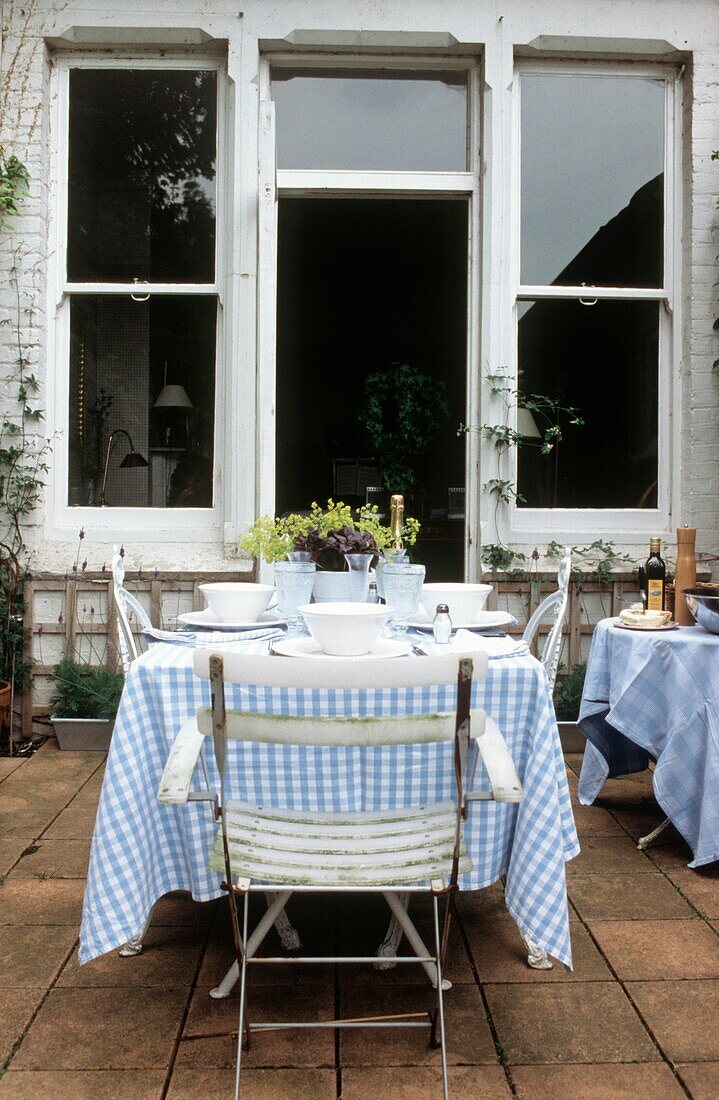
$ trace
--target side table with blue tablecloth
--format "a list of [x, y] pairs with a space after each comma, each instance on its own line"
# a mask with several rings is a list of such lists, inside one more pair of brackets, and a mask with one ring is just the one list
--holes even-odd
[[[180, 724], [209, 702], [209, 686], [193, 674], [193, 649], [158, 643], [131, 665], [118, 713], [94, 830], [80, 941], [81, 963], [123, 944], [141, 928], [155, 901], [170, 890], [189, 890], [198, 901], [219, 897], [221, 876], [209, 870], [208, 859], [217, 827], [205, 804], [158, 805], [156, 796], [165, 761]], [[500, 725], [527, 794], [522, 805], [473, 802], [465, 833], [474, 869], [460, 880], [460, 889], [480, 889], [506, 876], [505, 901], [524, 938], [571, 967], [565, 863], [579, 852], [552, 700], [543, 666], [524, 649], [489, 661], [488, 677], [474, 688], [473, 707], [483, 708]], [[453, 760], [445, 745], [361, 747], [340, 758], [336, 749], [275, 745], [234, 745], [237, 759], [229, 763], [230, 797], [284, 807], [339, 811], [382, 809], [452, 797], [454, 779]], [[249, 685], [232, 687], [232, 706], [276, 713], [328, 714], [357, 713], [357, 706], [379, 715], [454, 710], [456, 688], [426, 688], [410, 699], [409, 693], [376, 691], [336, 693], [323, 690], [261, 691]], [[204, 750], [211, 784], [218, 782], [210, 741]]]
[[587, 740], [579, 785], [579, 802], [588, 806], [598, 797], [606, 779], [646, 769], [650, 760], [656, 761], [653, 777], [654, 794], [663, 811], [692, 848], [694, 858], [689, 867], [697, 867], [719, 859], [719, 637], [695, 626], [663, 631], [632, 631], [617, 627], [615, 619], [606, 619], [596, 626], [589, 656], [578, 725]]

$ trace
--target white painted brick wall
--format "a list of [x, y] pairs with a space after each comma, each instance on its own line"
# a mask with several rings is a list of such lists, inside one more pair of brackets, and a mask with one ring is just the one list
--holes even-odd
[[[16, 263], [20, 287], [20, 318], [23, 348], [43, 381], [53, 304], [45, 305], [48, 252], [47, 232], [50, 192], [49, 56], [43, 37], [62, 34], [69, 27], [197, 26], [216, 38], [229, 40], [233, 57], [243, 51], [247, 62], [245, 80], [255, 79], [257, 37], [280, 38], [297, 27], [445, 31], [464, 41], [487, 44], [487, 50], [530, 42], [539, 34], [663, 39], [686, 52], [685, 167], [684, 309], [681, 370], [683, 399], [680, 453], [674, 457], [681, 465], [682, 498], [674, 503], [676, 520], [698, 526], [700, 547], [719, 551], [719, 371], [712, 371], [712, 361], [719, 356], [719, 342], [711, 327], [717, 314], [717, 282], [719, 163], [711, 160], [712, 149], [719, 148], [719, 58], [716, 2], [706, 0], [618, 0], [610, 5], [600, 0], [514, 0], [503, 15], [498, 5], [471, 0], [416, 0], [411, 5], [399, 0], [280, 0], [276, 3], [186, 0], [150, 5], [142, 0], [28, 0], [6, 0], [2, 6], [2, 98], [0, 102], [0, 141], [21, 157], [31, 172], [31, 187], [21, 215], [0, 238], [0, 318], [14, 317], [14, 293], [9, 271]], [[147, 544], [138, 533], [123, 532], [139, 553], [134, 556], [150, 564], [168, 566], [181, 559], [185, 566], [238, 568], [236, 562], [225, 561], [221, 547]], [[28, 543], [35, 548], [38, 565], [62, 571], [74, 555], [74, 546], [49, 540], [41, 508], [28, 527]], [[15, 362], [13, 325], [0, 325], [0, 376]], [[109, 543], [97, 542], [96, 558], [109, 558]], [[7, 386], [0, 381], [0, 409], [8, 406]], [[41, 408], [45, 404], [44, 389], [37, 399]]]

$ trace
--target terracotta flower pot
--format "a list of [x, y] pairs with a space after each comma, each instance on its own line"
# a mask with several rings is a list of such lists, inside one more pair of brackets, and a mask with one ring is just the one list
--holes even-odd
[[8, 713], [10, 709], [12, 693], [12, 688], [10, 683], [0, 679], [0, 730], [2, 730]]

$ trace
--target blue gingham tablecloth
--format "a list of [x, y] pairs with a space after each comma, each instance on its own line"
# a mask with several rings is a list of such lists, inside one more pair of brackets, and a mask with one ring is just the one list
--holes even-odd
[[[192, 648], [159, 643], [135, 661], [129, 671], [114, 730], [93, 836], [78, 955], [83, 963], [123, 944], [141, 928], [154, 902], [167, 892], [187, 889], [199, 901], [221, 896], [220, 876], [207, 868], [216, 828], [207, 802], [161, 807], [155, 798], [168, 752], [181, 723], [210, 700], [208, 683], [194, 676]], [[484, 707], [502, 729], [527, 793], [522, 805], [473, 802], [466, 827], [466, 838], [474, 867], [460, 882], [461, 889], [485, 888], [506, 874], [506, 904], [522, 933], [571, 968], [565, 865], [579, 850], [552, 701], [543, 668], [529, 653], [490, 660], [487, 680], [474, 686], [473, 706]], [[360, 747], [350, 749], [234, 744], [228, 758], [229, 796], [286, 807], [336, 811], [376, 810], [455, 796], [452, 751], [449, 745]], [[276, 713], [324, 714], [395, 714], [453, 710], [456, 688], [356, 691], [268, 689], [236, 685], [228, 689], [228, 705]], [[204, 749], [211, 782], [219, 784], [210, 740]], [[261, 651], [267, 643], [245, 643], [245, 651]], [[478, 767], [476, 785], [483, 781]]]
[[695, 626], [670, 631], [641, 633], [617, 628], [611, 618], [598, 623], [593, 635], [578, 724], [587, 739], [579, 784], [579, 801], [588, 806], [599, 794], [606, 779], [646, 769], [650, 758], [656, 761], [653, 777], [654, 793], [662, 809], [689, 844], [695, 856], [689, 867], [696, 867], [719, 859], [719, 637]]

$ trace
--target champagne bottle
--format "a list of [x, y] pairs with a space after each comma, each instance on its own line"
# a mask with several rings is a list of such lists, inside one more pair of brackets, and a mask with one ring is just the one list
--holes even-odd
[[646, 589], [647, 599], [646, 610], [664, 610], [664, 595], [666, 571], [666, 566], [660, 554], [661, 548], [661, 538], [651, 538], [650, 543], [650, 554], [645, 565]]
[[404, 497], [400, 494], [392, 494], [390, 501], [390, 514], [391, 548], [395, 550], [399, 550], [403, 549], [402, 531], [404, 524]]

